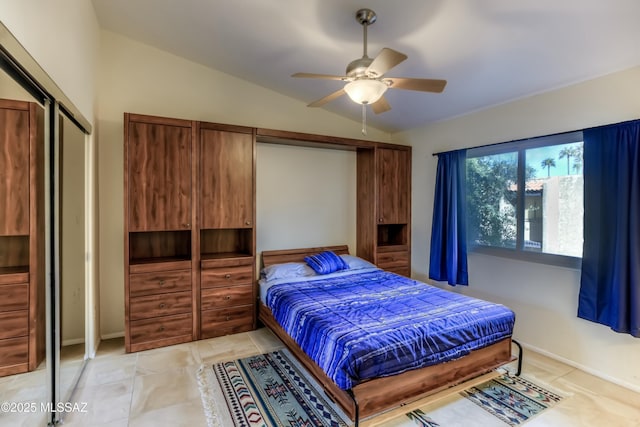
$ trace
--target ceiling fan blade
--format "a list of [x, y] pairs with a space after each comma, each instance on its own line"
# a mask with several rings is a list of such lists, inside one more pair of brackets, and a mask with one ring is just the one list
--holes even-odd
[[319, 107], [345, 94], [344, 88], [341, 89], [331, 94], [313, 102], [309, 104], [308, 103], [308, 107]]
[[388, 102], [384, 96], [382, 96], [379, 100], [372, 104], [371, 105], [372, 109], [375, 114], [378, 114], [383, 113], [390, 110], [392, 108], [391, 107]]
[[399, 89], [419, 91], [441, 93], [444, 89], [447, 83], [447, 80], [430, 79], [408, 78], [398, 78], [394, 77], [384, 79], [384, 81], [390, 84], [390, 88]]
[[407, 59], [407, 55], [404, 54], [389, 48], [383, 48], [380, 52], [374, 59], [367, 69], [367, 73], [374, 74], [376, 78], [384, 75], [388, 71], [405, 60]]
[[339, 80], [343, 81], [347, 78], [344, 76], [339, 76], [326, 74], [304, 73], [295, 73], [290, 77], [303, 78], [328, 79], [331, 80]]

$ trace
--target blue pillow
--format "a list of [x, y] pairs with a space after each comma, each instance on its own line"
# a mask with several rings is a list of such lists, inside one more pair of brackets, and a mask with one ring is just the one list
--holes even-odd
[[375, 268], [376, 266], [368, 261], [356, 256], [348, 255], [339, 255], [347, 264], [349, 269], [354, 270], [358, 269], [371, 268]]
[[317, 274], [327, 274], [342, 270], [348, 269], [349, 267], [347, 263], [342, 258], [331, 251], [325, 251], [318, 254], [305, 257], [304, 260]]
[[262, 275], [267, 281], [285, 279], [294, 279], [302, 277], [307, 277], [315, 275], [315, 273], [307, 264], [300, 262], [290, 262], [286, 263], [276, 264], [263, 268]]

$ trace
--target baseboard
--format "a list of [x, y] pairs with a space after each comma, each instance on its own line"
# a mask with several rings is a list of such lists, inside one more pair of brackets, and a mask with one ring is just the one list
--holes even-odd
[[76, 339], [71, 339], [63, 340], [61, 344], [62, 344], [63, 348], [65, 346], [80, 344], [85, 342], [85, 339], [83, 338], [74, 338]]
[[[545, 350], [518, 340], [524, 348], [535, 352], [573, 367], [604, 380], [628, 389], [635, 392], [640, 393], [640, 386], [630, 383], [604, 373], [595, 369], [588, 367], [576, 362]], [[526, 361], [526, 352], [523, 357]]]
[[124, 337], [124, 332], [114, 332], [116, 333], [106, 334], [102, 334], [100, 337], [101, 341], [110, 339]]

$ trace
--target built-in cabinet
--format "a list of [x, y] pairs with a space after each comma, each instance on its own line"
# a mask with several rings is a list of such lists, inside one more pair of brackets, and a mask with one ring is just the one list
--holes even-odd
[[405, 275], [410, 275], [410, 204], [411, 147], [397, 145], [211, 123], [157, 117], [125, 113], [125, 347], [129, 352], [236, 333], [255, 329], [257, 312], [255, 201], [256, 142], [313, 146], [357, 151], [357, 254], [383, 268]]
[[0, 372], [0, 377], [33, 370], [44, 360], [46, 350], [44, 253], [44, 109], [35, 103], [0, 99], [0, 207], [0, 285]]
[[132, 114], [125, 115], [125, 198], [126, 202], [125, 239], [125, 348], [131, 352], [250, 330], [255, 328], [255, 199], [255, 131], [250, 128]]
[[195, 208], [195, 168], [194, 157], [196, 132], [194, 124], [190, 121], [129, 114], [125, 114], [125, 275], [125, 346], [127, 351], [137, 351], [191, 341], [197, 338], [197, 320], [193, 312], [197, 302], [197, 288], [194, 282], [194, 252]]
[[381, 268], [410, 277], [410, 264], [411, 186], [411, 147], [381, 145], [371, 149], [359, 149], [357, 156], [358, 199], [357, 204], [357, 254], [362, 257], [371, 261]]
[[198, 128], [200, 154], [199, 159], [199, 184], [198, 201], [200, 216], [200, 312], [200, 338], [208, 338], [251, 330], [255, 328], [256, 318], [255, 252], [255, 130], [250, 128], [199, 122]]

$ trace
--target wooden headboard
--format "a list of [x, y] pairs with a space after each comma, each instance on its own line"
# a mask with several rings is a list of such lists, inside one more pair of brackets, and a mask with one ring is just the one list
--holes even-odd
[[329, 246], [309, 248], [305, 248], [281, 250], [263, 251], [262, 254], [262, 266], [267, 267], [274, 264], [289, 262], [303, 262], [306, 256], [316, 254], [323, 251], [332, 251], [339, 255], [345, 254], [349, 254], [348, 245], [340, 245], [336, 246]]

